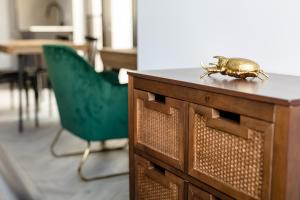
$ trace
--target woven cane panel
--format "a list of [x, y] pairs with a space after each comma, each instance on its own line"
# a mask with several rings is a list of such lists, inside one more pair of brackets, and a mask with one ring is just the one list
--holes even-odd
[[206, 118], [198, 114], [195, 114], [194, 136], [195, 144], [194, 169], [199, 172], [215, 179], [224, 184], [229, 185], [237, 190], [247, 194], [257, 199], [261, 198], [262, 191], [263, 171], [264, 139], [264, 134], [253, 130], [249, 139], [244, 139], [240, 137], [237, 137], [227, 133], [213, 129], [206, 126]]
[[144, 107], [144, 103], [142, 99], [137, 99], [137, 139], [139, 143], [148, 147], [162, 154], [172, 158], [179, 161], [179, 135], [181, 130], [179, 120], [179, 110], [171, 107], [170, 111], [170, 115], [166, 114], [153, 110]]
[[139, 200], [178, 200], [179, 198], [179, 191], [178, 186], [174, 183], [170, 183], [170, 187], [168, 188], [153, 180], [146, 175], [145, 174], [145, 170], [143, 166], [139, 165], [137, 165], [137, 182], [136, 184], [138, 195], [137, 195]]

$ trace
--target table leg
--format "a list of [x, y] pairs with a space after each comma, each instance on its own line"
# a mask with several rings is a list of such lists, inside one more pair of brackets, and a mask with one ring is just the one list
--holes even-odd
[[19, 55], [18, 58], [19, 58], [18, 69], [18, 76], [19, 100], [19, 132], [22, 133], [23, 131], [23, 109], [22, 104], [23, 106], [22, 97], [22, 93], [24, 81], [24, 76], [23, 78], [24, 72], [24, 65], [23, 67], [24, 61], [24, 55]]
[[28, 84], [25, 79], [24, 84], [25, 91], [26, 101], [26, 116], [28, 120], [30, 116], [29, 109], [29, 89]]
[[39, 116], [38, 118], [40, 108], [39, 101], [40, 101], [39, 98], [41, 90], [41, 86], [42, 82], [39, 70], [42, 68], [41, 64], [40, 55], [35, 55], [35, 66], [37, 67], [36, 70], [37, 70], [35, 76], [35, 91], [34, 89], [35, 97], [35, 126], [38, 127], [39, 127]]
[[10, 91], [11, 105], [11, 109], [14, 109], [14, 84], [16, 83], [13, 82], [8, 83], [10, 84]]
[[39, 83], [38, 83], [39, 81], [37, 76], [36, 79], [37, 77], [36, 84], [36, 85], [34, 89], [35, 99], [35, 126], [38, 127], [39, 127], [39, 120], [38, 116], [39, 108], [39, 86], [38, 88]]

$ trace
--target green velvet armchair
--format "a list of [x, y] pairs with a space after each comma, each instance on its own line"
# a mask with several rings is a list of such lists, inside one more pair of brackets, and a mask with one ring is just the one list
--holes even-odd
[[[56, 98], [62, 127], [56, 136], [51, 146], [51, 151], [54, 156], [61, 157], [81, 154], [82, 156], [78, 169], [79, 174], [82, 180], [86, 181], [126, 174], [125, 172], [98, 177], [90, 178], [85, 177], [82, 172], [83, 165], [91, 151], [91, 142], [101, 142], [111, 139], [128, 138], [128, 100], [127, 85], [120, 85], [118, 79], [118, 74], [112, 71], [99, 73], [95, 72], [91, 66], [71, 48], [65, 46], [51, 45], [45, 45], [43, 48], [45, 60], [48, 67], [48, 72]], [[88, 145], [85, 151], [65, 154], [56, 154], [54, 148], [63, 130], [66, 130], [78, 137], [86, 141]], [[98, 151], [105, 150], [103, 148]]]

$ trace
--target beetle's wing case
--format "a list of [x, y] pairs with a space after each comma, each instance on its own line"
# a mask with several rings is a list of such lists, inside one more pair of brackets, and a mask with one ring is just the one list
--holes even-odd
[[260, 70], [260, 66], [255, 62], [247, 59], [239, 58], [230, 58], [227, 63], [226, 66], [227, 69], [232, 71], [241, 72], [259, 72]]

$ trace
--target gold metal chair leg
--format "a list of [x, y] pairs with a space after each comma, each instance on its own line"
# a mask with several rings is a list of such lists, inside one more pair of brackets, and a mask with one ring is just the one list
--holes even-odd
[[127, 172], [122, 172], [118, 173], [110, 174], [105, 175], [96, 177], [88, 177], [84, 176], [82, 170], [84, 165], [87, 160], [89, 155], [90, 155], [91, 151], [91, 144], [92, 143], [88, 142], [88, 145], [84, 152], [80, 161], [80, 163], [78, 167], [78, 173], [81, 180], [86, 181], [92, 181], [97, 180], [104, 179], [117, 176], [127, 175], [129, 173]]
[[121, 150], [127, 147], [128, 143], [127, 142], [124, 146], [113, 149], [106, 148], [105, 143], [106, 142], [101, 142], [101, 146], [102, 148], [98, 150], [91, 150], [91, 144], [89, 141], [87, 147], [84, 151], [73, 152], [69, 153], [64, 153], [60, 154], [55, 151], [55, 147], [57, 144], [59, 140], [61, 135], [64, 130], [65, 129], [61, 128], [56, 135], [50, 146], [51, 153], [53, 156], [58, 158], [65, 157], [75, 156], [82, 155], [82, 156], [78, 169], [78, 173], [82, 181], [90, 181], [108, 178], [116, 176], [119, 176], [128, 174], [128, 172], [124, 172], [112, 174], [105, 175], [98, 177], [86, 177], [83, 175], [82, 170], [83, 166], [91, 153], [96, 153], [114, 150]]
[[[51, 144], [50, 149], [52, 155], [57, 158], [68, 157], [74, 156], [78, 156], [82, 155], [85, 151], [83, 151], [85, 150], [81, 151], [66, 153], [58, 153], [55, 151], [55, 147], [57, 144], [59, 140], [61, 135], [64, 130], [65, 129], [61, 128], [56, 135], [54, 139]], [[100, 150], [91, 150], [90, 154], [91, 153], [98, 153], [103, 151], [103, 149], [98, 149]]]

